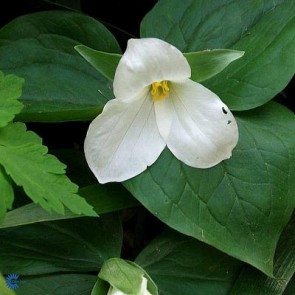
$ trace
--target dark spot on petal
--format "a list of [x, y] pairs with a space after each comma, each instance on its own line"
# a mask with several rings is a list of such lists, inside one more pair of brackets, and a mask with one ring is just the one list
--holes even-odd
[[222, 106], [222, 110], [224, 114], [227, 114], [228, 113], [226, 109], [223, 107]]
[[232, 121], [230, 120], [229, 119], [227, 123], [228, 125], [231, 124]]

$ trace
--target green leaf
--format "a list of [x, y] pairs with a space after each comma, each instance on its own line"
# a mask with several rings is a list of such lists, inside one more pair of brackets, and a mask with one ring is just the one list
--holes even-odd
[[104, 76], [109, 79], [113, 80], [117, 66], [122, 56], [123, 55], [113, 53], [109, 53], [95, 50], [86, 46], [82, 45], [78, 45], [74, 47], [80, 54], [82, 56], [97, 70]]
[[68, 207], [71, 211], [77, 214], [82, 214], [92, 216], [98, 216], [89, 204], [82, 198], [76, 194], [78, 189], [76, 185], [69, 180], [65, 174], [65, 165], [58, 161], [54, 156], [47, 154], [47, 148], [42, 145], [41, 138], [33, 132], [27, 131], [25, 125], [21, 123], [14, 123], [0, 129], [0, 162], [5, 169], [6, 173], [9, 174], [16, 184], [23, 187], [26, 193], [34, 202], [39, 204], [48, 211], [52, 210], [60, 214], [64, 214], [64, 206]]
[[177, 295], [181, 294], [190, 295], [208, 295], [228, 295], [229, 292], [237, 276], [242, 265], [242, 263], [226, 255], [225, 254], [194, 239], [171, 231], [166, 231], [149, 244], [139, 255], [135, 261], [147, 271], [154, 280], [158, 286], [161, 294], [170, 295]]
[[120, 255], [122, 243], [122, 234], [121, 225], [118, 215], [110, 214], [97, 218], [92, 218], [86, 217], [79, 219], [48, 222], [0, 230], [0, 269], [4, 274], [15, 273], [22, 275], [37, 275], [60, 272], [84, 272], [97, 271], [102, 265], [104, 261], [112, 257], [116, 257]]
[[244, 267], [244, 268], [236, 281], [229, 295], [281, 295], [295, 272], [295, 216], [293, 213], [293, 217], [286, 227], [283, 232], [277, 248], [274, 263], [274, 277], [272, 278], [268, 277], [254, 269], [249, 267]]
[[19, 287], [17, 290], [17, 294], [26, 295], [38, 295], [42, 294], [59, 295], [89, 295], [94, 284], [97, 276], [86, 274], [54, 274], [52, 275], [39, 276], [27, 277], [20, 277], [20, 282]]
[[11, 289], [7, 287], [5, 280], [5, 279], [0, 273], [0, 285], [1, 295], [16, 295], [14, 291]]
[[[138, 206], [140, 205], [138, 201], [132, 197], [128, 191], [125, 188], [118, 184], [103, 185], [97, 184], [79, 189], [79, 193], [94, 209], [98, 215], [117, 211]], [[78, 218], [82, 215], [77, 215], [66, 209], [64, 215], [52, 212], [50, 213], [46, 211], [38, 205], [33, 203], [31, 203], [10, 211], [6, 214], [4, 222], [0, 224], [0, 228], [6, 228], [43, 222], [46, 221], [50, 221], [67, 219]]]
[[223, 0], [217, 1], [213, 0], [203, 1], [190, 0], [186, 1], [170, 0], [160, 0], [141, 23], [141, 37], [155, 37], [165, 40], [179, 48], [183, 52], [188, 52], [219, 48], [233, 49], [245, 51], [244, 57], [228, 66], [225, 70], [210, 80], [206, 81], [205, 86], [219, 95], [224, 102], [233, 110], [244, 110], [254, 108], [263, 104], [270, 100], [286, 86], [294, 74], [295, 62], [295, 18], [294, 14], [295, 6], [295, 1], [274, 0], [258, 1]]
[[287, 286], [287, 287], [284, 292], [283, 295], [294, 295], [295, 293], [295, 277], [293, 276], [291, 280]]
[[11, 180], [7, 175], [4, 170], [2, 166], [0, 164], [0, 221], [2, 222], [6, 213], [7, 209], [11, 209], [13, 202], [14, 198], [14, 194], [13, 189], [11, 184]]
[[208, 50], [196, 52], [185, 53], [184, 55], [190, 65], [192, 72], [191, 79], [195, 81], [200, 82], [208, 79], [214, 76], [223, 70], [232, 62], [240, 58], [244, 55], [243, 51], [223, 49], [217, 49], [213, 50]]
[[24, 78], [26, 82], [23, 90], [22, 101], [25, 107], [18, 117], [19, 120], [28, 121], [55, 121], [92, 119], [100, 112], [106, 102], [113, 97], [111, 86], [105, 78], [101, 75], [75, 51], [74, 46], [83, 44], [100, 51], [119, 53], [120, 49], [118, 43], [110, 32], [100, 23], [94, 19], [82, 14], [63, 11], [48, 11], [22, 16], [13, 20], [0, 30], [0, 68], [6, 72], [15, 74]]
[[112, 286], [125, 294], [135, 295], [139, 295], [140, 288], [143, 276], [148, 280], [147, 284], [147, 288], [149, 292], [153, 295], [158, 295], [158, 291], [157, 287], [145, 270], [135, 263], [134, 262], [118, 258], [113, 258], [106, 261], [103, 265], [98, 275], [99, 278], [108, 282]]
[[92, 290], [91, 295], [107, 295], [109, 290], [110, 286], [106, 281], [102, 280], [99, 278], [97, 278], [97, 280]]
[[15, 115], [19, 113], [22, 110], [23, 106], [17, 99], [21, 96], [24, 80], [14, 75], [9, 75], [5, 76], [0, 70], [0, 128], [5, 126], [14, 119]]
[[276, 245], [283, 228], [290, 218], [295, 202], [295, 188], [293, 184], [295, 176], [295, 139], [293, 135], [295, 127], [294, 113], [274, 102], [258, 109], [238, 114], [237, 119], [239, 127], [240, 138], [231, 158], [209, 169], [195, 169], [187, 166], [175, 158], [169, 151], [165, 150], [155, 164], [140, 175], [126, 182], [125, 185], [136, 198], [150, 211], [169, 226], [187, 235], [192, 236], [211, 245], [224, 252], [256, 267], [268, 275], [272, 275], [273, 259]]

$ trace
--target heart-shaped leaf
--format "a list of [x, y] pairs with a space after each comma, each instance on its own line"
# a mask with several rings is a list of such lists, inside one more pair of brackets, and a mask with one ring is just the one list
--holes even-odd
[[119, 45], [111, 33], [100, 23], [94, 19], [82, 14], [63, 11], [48, 11], [22, 16], [12, 21], [0, 30], [0, 68], [6, 73], [12, 73], [24, 78], [26, 82], [23, 90], [22, 101], [25, 107], [17, 119], [28, 121], [53, 121], [76, 120], [93, 118], [100, 112], [104, 105], [113, 95], [108, 80], [101, 75], [75, 51], [74, 46], [84, 44], [98, 50], [116, 53], [120, 52]]
[[251, 264], [267, 274], [272, 274], [274, 252], [282, 230], [290, 218], [295, 202], [295, 189], [294, 185], [295, 173], [294, 159], [295, 153], [295, 137], [290, 135], [295, 131], [295, 119], [293, 113], [278, 104], [272, 103], [258, 109], [238, 114], [237, 119], [239, 127], [240, 137], [238, 145], [234, 150], [232, 158], [210, 169], [195, 169], [187, 166], [176, 159], [169, 151], [165, 150], [155, 164], [142, 174], [126, 182], [126, 186], [141, 203], [165, 223], [183, 233], [192, 236], [213, 246], [239, 259]]
[[294, 74], [295, 62], [295, 18], [294, 14], [295, 8], [295, 1], [274, 0], [261, 1], [217, 0], [198, 1], [192, 0], [183, 1], [175, 0], [160, 0], [143, 20], [141, 26], [141, 37], [156, 37], [165, 40], [179, 48], [183, 52], [188, 52], [219, 48], [234, 49], [245, 51], [244, 57], [230, 65], [227, 69], [205, 83], [208, 88], [219, 95], [232, 110], [244, 110], [254, 108], [261, 105], [270, 100], [287, 85]]

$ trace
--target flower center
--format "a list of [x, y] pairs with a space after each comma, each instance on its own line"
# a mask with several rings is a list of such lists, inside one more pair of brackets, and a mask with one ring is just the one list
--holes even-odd
[[164, 80], [160, 82], [155, 82], [151, 84], [151, 93], [153, 101], [156, 101], [163, 100], [169, 93], [168, 81]]

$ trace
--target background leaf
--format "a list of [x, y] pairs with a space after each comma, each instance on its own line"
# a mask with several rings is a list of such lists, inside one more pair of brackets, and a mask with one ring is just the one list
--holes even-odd
[[20, 123], [14, 123], [0, 129], [0, 162], [5, 169], [6, 173], [10, 175], [17, 185], [22, 186], [27, 194], [34, 202], [39, 204], [48, 211], [52, 210], [63, 215], [64, 211], [64, 206], [68, 207], [71, 211], [77, 214], [83, 214], [91, 216], [97, 216], [91, 206], [82, 198], [76, 194], [79, 188], [64, 175], [65, 171], [65, 165], [58, 161], [54, 156], [47, 154], [47, 148], [41, 144], [41, 138], [34, 133], [27, 131], [24, 124]]
[[96, 280], [96, 275], [80, 274], [54, 274], [52, 275], [45, 275], [33, 277], [21, 277], [20, 286], [16, 291], [18, 295], [38, 295], [42, 294], [47, 295], [47, 294], [54, 295], [89, 295], [94, 284]]
[[111, 87], [107, 80], [86, 62], [74, 49], [74, 45], [84, 44], [98, 50], [116, 53], [120, 52], [119, 45], [113, 36], [104, 26], [94, 19], [82, 14], [63, 11], [48, 11], [22, 16], [13, 20], [0, 30], [0, 68], [7, 73], [12, 73], [23, 77], [26, 82], [23, 90], [22, 101], [25, 107], [18, 119], [26, 121], [50, 121], [81, 120], [95, 117], [101, 110], [108, 99], [113, 98]]
[[202, 1], [190, 0], [181, 2], [177, 0], [160, 0], [141, 22], [141, 37], [157, 37], [165, 40], [174, 45], [184, 52], [188, 52], [219, 48], [234, 49], [245, 51], [244, 57], [232, 64], [218, 75], [203, 84], [218, 95], [233, 110], [244, 110], [254, 108], [261, 105], [270, 100], [286, 86], [294, 74], [295, 64], [295, 18], [294, 14], [295, 6], [295, 1], [273, 0], [260, 1], [226, 0], [214, 1], [216, 0]]
[[[122, 186], [118, 184], [103, 185], [97, 184], [79, 189], [79, 193], [94, 209], [97, 214], [101, 214], [113, 212], [133, 207], [140, 206], [140, 203], [132, 197], [130, 193]], [[64, 215], [52, 212], [50, 213], [46, 211], [38, 205], [33, 203], [28, 204], [10, 211], [6, 214], [4, 222], [0, 226], [0, 228], [5, 228], [42, 222], [67, 219], [78, 218], [82, 215], [77, 215], [66, 209]]]
[[122, 239], [121, 225], [117, 215], [112, 214], [108, 215], [104, 215], [99, 218], [87, 218], [50, 222], [12, 228], [0, 230], [0, 271], [5, 274], [14, 273], [21, 275], [36, 275], [60, 272], [77, 272], [84, 273], [98, 270], [106, 259], [119, 256], [121, 251]]
[[295, 138], [291, 136], [295, 127], [294, 115], [286, 108], [274, 103], [270, 103], [265, 106], [250, 112], [242, 112], [236, 117], [238, 122], [240, 135], [239, 143], [233, 152], [233, 157], [210, 169], [194, 169], [178, 161], [167, 149], [150, 169], [138, 176], [126, 182], [125, 185], [142, 204], [155, 215], [171, 227], [183, 233], [194, 237], [254, 266], [269, 275], [272, 274], [273, 257], [278, 239], [294, 208], [295, 188], [293, 184], [295, 176], [294, 158], [295, 148]]
[[[293, 213], [293, 217], [284, 230], [280, 239], [276, 253], [274, 263], [274, 277], [272, 278], [268, 277], [248, 266], [245, 266], [236, 281], [229, 295], [275, 295], [288, 294], [292, 288], [292, 283], [289, 287], [284, 293], [285, 288], [295, 272], [295, 216]], [[294, 287], [293, 292], [289, 294], [294, 294]]]
[[150, 275], [158, 285], [161, 295], [177, 295], [181, 294], [190, 295], [227, 295], [242, 265], [242, 263], [213, 248], [206, 245], [194, 239], [171, 231], [169, 231], [159, 236], [146, 247], [139, 255], [136, 259], [136, 263], [142, 266]]
[[9, 75], [5, 76], [0, 70], [0, 127], [6, 126], [7, 124], [13, 120], [14, 116], [22, 110], [23, 106], [17, 99], [21, 96], [22, 88], [24, 81], [23, 79], [18, 77], [14, 75]]

